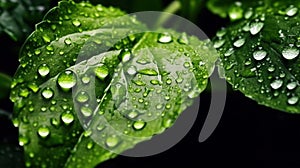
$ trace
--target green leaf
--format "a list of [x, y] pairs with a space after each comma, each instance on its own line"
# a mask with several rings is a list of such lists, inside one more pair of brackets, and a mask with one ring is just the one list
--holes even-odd
[[181, 11], [183, 16], [190, 19], [190, 20], [195, 21], [196, 21], [198, 15], [203, 7], [204, 5], [205, 7], [205, 1], [203, 0], [180, 0], [181, 4]]
[[12, 81], [11, 77], [5, 74], [1, 73], [0, 74], [0, 99], [8, 98], [9, 97], [10, 89], [11, 81]]
[[0, 33], [5, 33], [9, 35], [13, 40], [18, 41], [25, 39], [29, 33], [31, 33], [33, 27], [35, 23], [41, 19], [41, 16], [43, 16], [44, 12], [48, 10], [49, 6], [49, 1], [45, 0], [40, 1], [22, 0], [13, 1], [9, 0], [1, 0], [0, 3]]
[[[44, 21], [37, 25], [36, 30], [26, 41], [20, 55], [20, 66], [13, 80], [11, 98], [15, 105], [14, 114], [14, 123], [19, 123], [19, 143], [24, 146], [26, 163], [34, 167], [93, 167], [97, 164], [116, 156], [116, 154], [133, 147], [136, 143], [149, 139], [155, 134], [160, 133], [174, 123], [177, 117], [186, 107], [192, 103], [192, 99], [205, 89], [209, 75], [213, 68], [217, 55], [209, 43], [200, 41], [195, 37], [189, 37], [184, 33], [177, 33], [170, 30], [162, 30], [158, 33], [144, 33], [148, 30], [132, 16], [127, 16], [121, 11], [112, 7], [106, 8], [100, 5], [94, 6], [88, 3], [76, 3], [69, 1], [62, 1], [44, 17]], [[151, 115], [156, 118], [150, 121], [147, 116]], [[147, 118], [138, 118], [143, 115]], [[118, 130], [118, 134], [113, 130]], [[125, 134], [120, 134], [123, 130]]]
[[299, 60], [299, 52], [300, 42], [298, 38], [300, 34], [299, 27], [300, 18], [299, 11], [300, 4], [293, 1], [293, 3], [281, 2], [274, 3], [268, 7], [263, 6], [252, 9], [251, 14], [245, 13], [245, 19], [230, 25], [227, 29], [223, 29], [218, 32], [217, 36], [214, 40], [214, 47], [218, 49], [220, 53], [227, 80], [234, 88], [239, 90], [247, 96], [261, 104], [280, 110], [287, 112], [296, 113], [300, 113], [299, 94]]

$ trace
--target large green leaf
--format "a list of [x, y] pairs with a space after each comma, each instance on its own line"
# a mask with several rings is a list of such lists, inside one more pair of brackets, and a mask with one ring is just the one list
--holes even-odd
[[221, 57], [225, 72], [227, 81], [247, 96], [255, 100], [259, 103], [273, 108], [288, 112], [296, 113], [300, 113], [300, 106], [299, 99], [300, 95], [299, 80], [299, 51], [300, 43], [299, 39], [300, 31], [299, 26], [300, 16], [298, 10], [300, 6], [298, 1], [285, 1], [274, 3], [268, 7], [264, 6], [251, 9], [244, 15], [244, 19], [231, 25], [226, 29], [220, 30], [214, 40], [214, 47], [220, 51]]
[[46, 15], [43, 22], [37, 25], [36, 30], [27, 40], [20, 55], [20, 66], [15, 75], [12, 86], [11, 100], [15, 103], [14, 121], [15, 125], [19, 125], [19, 143], [24, 146], [25, 152], [26, 165], [36, 167], [92, 167], [106, 160], [116, 156], [116, 154], [132, 147], [139, 142], [145, 140], [171, 126], [179, 115], [206, 86], [208, 77], [218, 56], [208, 42], [200, 42], [196, 37], [189, 37], [184, 33], [177, 33], [170, 30], [162, 30], [158, 33], [147, 32], [144, 26], [131, 16], [124, 16], [123, 12], [114, 8], [106, 8], [100, 5], [94, 6], [88, 3], [76, 3], [69, 1], [63, 1]]
[[24, 40], [31, 32], [34, 25], [36, 23], [41, 19], [45, 11], [47, 11], [49, 7], [49, 1], [47, 0], [34, 1], [30, 0], [0, 0], [0, 33], [4, 33], [3, 32], [7, 33], [10, 37], [16, 41], [20, 40]]

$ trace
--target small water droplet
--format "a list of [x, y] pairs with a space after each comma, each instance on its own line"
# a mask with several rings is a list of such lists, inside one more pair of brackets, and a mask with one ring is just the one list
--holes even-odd
[[172, 79], [168, 78], [166, 81], [166, 82], [168, 85], [172, 84]]
[[282, 51], [282, 55], [285, 59], [290, 60], [294, 59], [295, 58], [299, 55], [299, 50], [295, 48], [287, 48]]
[[290, 98], [289, 98], [287, 102], [289, 103], [287, 104], [294, 105], [298, 102], [299, 98], [295, 96], [294, 96]]
[[146, 122], [142, 121], [135, 121], [133, 124], [133, 128], [136, 130], [141, 130], [146, 126]]
[[243, 38], [241, 39], [240, 39], [234, 42], [233, 45], [238, 48], [243, 46], [245, 43], [245, 39]]
[[250, 32], [252, 35], [256, 35], [257, 34], [261, 31], [264, 26], [264, 23], [262, 22], [255, 22], [251, 24], [250, 27]]
[[141, 80], [133, 80], [133, 83], [137, 85], [138, 86], [145, 86], [146, 84]]
[[105, 142], [107, 146], [107, 147], [112, 148], [116, 147], [119, 143], [119, 139], [117, 137], [113, 136], [109, 137], [108, 137]]
[[81, 24], [81, 22], [77, 20], [73, 20], [72, 23], [74, 26], [79, 27]]
[[229, 18], [233, 21], [236, 20], [241, 19], [243, 16], [243, 9], [241, 8], [241, 4], [240, 2], [236, 2], [234, 5], [230, 6], [229, 10], [228, 11]]
[[80, 112], [84, 115], [82, 116], [89, 117], [91, 116], [93, 111], [92, 110], [89, 106], [82, 106], [80, 110], [82, 111]]
[[120, 53], [118, 57], [119, 57], [119, 59], [123, 62], [127, 62], [131, 59], [131, 55], [132, 55], [130, 50], [128, 49], [123, 49]]
[[51, 38], [49, 36], [45, 35], [42, 36], [42, 37], [45, 43], [46, 42], [47, 43], [51, 42]]
[[100, 79], [103, 80], [107, 77], [109, 73], [109, 69], [104, 65], [102, 65], [96, 68], [95, 69], [94, 71], [96, 76]]
[[152, 69], [142, 69], [138, 71], [140, 74], [152, 76], [157, 76], [158, 74], [158, 72], [156, 70]]
[[250, 19], [253, 14], [253, 11], [251, 7], [249, 10], [245, 12], [245, 16], [244, 14], [245, 19]]
[[217, 40], [216, 42], [215, 40], [213, 47], [217, 49], [221, 47], [225, 44], [225, 40]]
[[78, 93], [76, 97], [76, 101], [80, 103], [85, 103], [89, 100], [89, 96], [86, 92], [82, 91], [83, 92]]
[[50, 68], [46, 65], [48, 64], [43, 64], [38, 67], [38, 72], [41, 77], [45, 77], [46, 76], [50, 73]]
[[87, 145], [87, 149], [92, 149], [94, 145], [94, 143], [93, 142], [89, 142]]
[[71, 45], [72, 42], [70, 38], [66, 38], [64, 41], [66, 45]]
[[298, 8], [293, 6], [290, 6], [290, 7], [286, 9], [286, 15], [291, 17], [297, 14], [298, 10]]
[[140, 114], [136, 111], [132, 111], [128, 113], [127, 116], [131, 119], [137, 118], [136, 117]]
[[44, 98], [46, 99], [50, 99], [54, 96], [54, 92], [51, 88], [47, 87], [43, 89], [41, 93]]
[[171, 40], [173, 40], [171, 35], [168, 33], [162, 33], [158, 35], [158, 42], [163, 43], [169, 43], [173, 41]]
[[283, 81], [281, 80], [277, 80], [273, 81], [270, 85], [273, 89], [277, 90], [278, 89], [283, 85]]
[[72, 113], [68, 112], [64, 112], [61, 116], [61, 120], [67, 125], [68, 125], [74, 121], [74, 115]]
[[27, 145], [29, 143], [29, 139], [27, 137], [23, 136], [19, 136], [19, 145], [22, 146]]
[[269, 68], [268, 66], [268, 71], [270, 72], [274, 72], [275, 71], [275, 67], [274, 66], [270, 66]]
[[178, 39], [178, 42], [181, 44], [188, 44], [189, 42], [188, 37], [186, 33], [182, 33]]
[[131, 66], [127, 69], [127, 73], [130, 75], [135, 75], [137, 72], [137, 70], [135, 66]]
[[262, 60], [267, 56], [267, 52], [263, 50], [261, 50], [253, 52], [253, 58], [258, 61]]
[[225, 57], [231, 56], [234, 52], [234, 50], [235, 49], [231, 48], [227, 50], [224, 54]]
[[84, 76], [83, 76], [81, 80], [84, 84], [88, 84], [90, 81], [90, 77], [86, 75]]
[[67, 70], [63, 72], [58, 76], [57, 81], [58, 85], [65, 91], [69, 91], [70, 89], [76, 85], [77, 80], [75, 75], [72, 71], [68, 70]]
[[151, 84], [156, 85], [160, 84], [161, 83], [157, 80], [150, 80], [150, 82]]
[[60, 121], [55, 118], [51, 118], [50, 121], [51, 124], [56, 127], [59, 126], [60, 123], [58, 122]]
[[38, 135], [42, 138], [46, 138], [50, 133], [50, 131], [48, 127], [43, 127], [45, 126], [41, 127], [38, 129]]

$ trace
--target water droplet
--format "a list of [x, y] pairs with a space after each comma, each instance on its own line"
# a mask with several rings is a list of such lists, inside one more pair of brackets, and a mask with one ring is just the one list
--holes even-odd
[[84, 115], [82, 116], [89, 117], [91, 116], [93, 111], [92, 110], [89, 106], [82, 106], [81, 109], [81, 113]]
[[178, 39], [178, 42], [181, 44], [188, 44], [189, 42], [188, 37], [186, 33], [182, 33]]
[[40, 55], [41, 54], [41, 50], [40, 49], [36, 49], [34, 53], [36, 54], [34, 55]]
[[48, 127], [43, 127], [45, 126], [41, 127], [38, 129], [38, 135], [42, 138], [46, 138], [50, 133], [50, 131]]
[[46, 99], [50, 99], [54, 96], [54, 92], [51, 88], [47, 87], [43, 89], [41, 93], [44, 98]]
[[245, 19], [250, 19], [253, 14], [253, 11], [251, 7], [249, 10], [245, 12], [245, 16], [244, 14]]
[[227, 50], [224, 54], [225, 57], [231, 56], [234, 52], [234, 50], [235, 49], [231, 48]]
[[42, 36], [42, 37], [44, 41], [44, 42], [48, 43], [51, 42], [51, 38], [49, 36], [46, 35]]
[[251, 24], [250, 27], [250, 32], [252, 35], [256, 35], [257, 34], [261, 31], [264, 26], [264, 23], [262, 22], [255, 22]]
[[66, 38], [64, 41], [66, 45], [71, 45], [72, 42], [70, 38]]
[[269, 68], [268, 66], [268, 71], [270, 72], [274, 72], [275, 71], [275, 67], [274, 66], [270, 66]]
[[229, 16], [232, 21], [240, 19], [243, 17], [243, 9], [241, 7], [241, 3], [239, 2], [237, 3], [236, 3], [229, 8], [228, 13]]
[[186, 62], [182, 65], [186, 68], [189, 68], [190, 67], [190, 63], [189, 62]]
[[61, 120], [67, 125], [68, 125], [74, 121], [74, 115], [72, 113], [68, 112], [64, 112], [61, 116]]
[[112, 148], [116, 147], [119, 143], [119, 139], [117, 137], [113, 136], [111, 137], [109, 137], [107, 138], [105, 144], [106, 142], [107, 147]]
[[150, 80], [150, 83], [154, 85], [158, 85], [160, 82], [157, 80]]
[[133, 111], [129, 112], [127, 116], [131, 119], [137, 118], [136, 117], [140, 114], [136, 111]]
[[127, 73], [130, 75], [135, 75], [137, 72], [137, 70], [135, 66], [131, 66], [127, 69]]
[[94, 145], [94, 143], [93, 142], [89, 142], [87, 145], [87, 149], [92, 149]]
[[294, 48], [287, 48], [282, 51], [282, 55], [285, 59], [290, 60], [294, 59], [295, 58], [299, 55], [299, 50]]
[[280, 88], [283, 84], [283, 81], [281, 80], [277, 80], [273, 81], [270, 85], [274, 90], [275, 88], [275, 90]]
[[163, 43], [168, 43], [172, 42], [172, 36], [168, 33], [162, 33], [158, 35], [158, 42]]
[[44, 77], [48, 75], [50, 71], [50, 68], [46, 65], [48, 64], [43, 64], [38, 67], [38, 72], [40, 76]]
[[90, 77], [86, 75], [81, 78], [83, 79], [81, 79], [84, 84], [88, 84], [90, 81]]
[[133, 83], [137, 85], [138, 86], [145, 86], [146, 84], [141, 80], [133, 80]]
[[100, 79], [103, 80], [107, 77], [109, 73], [109, 69], [104, 65], [102, 65], [96, 68], [95, 69], [94, 71], [96, 76]]
[[299, 98], [295, 96], [294, 96], [290, 98], [289, 98], [287, 102], [289, 103], [287, 104], [294, 105], [298, 102]]
[[292, 90], [296, 88], [297, 86], [297, 82], [291, 82], [287, 84], [287, 88], [290, 90]]
[[72, 71], [68, 70], [67, 70], [63, 72], [58, 76], [57, 81], [58, 85], [65, 91], [68, 91], [69, 90], [76, 85], [77, 80], [75, 75]]
[[126, 62], [130, 60], [131, 59], [131, 55], [132, 55], [129, 49], [123, 49], [120, 53], [118, 57], [119, 57], [119, 58], [122, 62]]
[[51, 118], [50, 121], [51, 124], [56, 127], [59, 126], [60, 123], [58, 122], [60, 121], [55, 118]]
[[286, 15], [291, 17], [297, 14], [298, 10], [298, 8], [293, 6], [290, 6], [290, 7], [286, 9]]
[[97, 131], [99, 131], [100, 132], [104, 130], [105, 126], [105, 125], [100, 124], [96, 127]]
[[53, 46], [49, 45], [45, 48], [49, 51], [53, 51], [54, 50]]
[[166, 82], [168, 85], [172, 84], [172, 79], [168, 78], [166, 81]]
[[74, 26], [79, 27], [81, 24], [81, 22], [77, 20], [73, 20], [72, 23]]
[[133, 124], [133, 128], [136, 130], [141, 130], [146, 126], [146, 122], [142, 121], [135, 121]]
[[245, 43], [245, 39], [243, 38], [241, 39], [240, 39], [234, 42], [233, 44], [234, 46], [240, 48], [238, 47], [242, 47]]
[[83, 92], [78, 93], [76, 97], [76, 101], [80, 103], [85, 103], [89, 100], [89, 96], [86, 92], [82, 91]]
[[157, 76], [158, 74], [158, 72], [156, 70], [152, 69], [142, 69], [138, 71], [140, 74], [152, 76]]
[[17, 118], [13, 118], [12, 122], [13, 122], [14, 127], [18, 127], [20, 123], [19, 119]]
[[253, 58], [258, 61], [262, 60], [267, 56], [267, 52], [263, 50], [258, 50], [260, 51], [255, 51], [253, 54]]
[[23, 136], [19, 136], [19, 145], [22, 146], [27, 145], [29, 143], [29, 139], [27, 137]]
[[226, 33], [226, 29], [223, 28], [216, 33], [217, 37], [223, 37]]
[[225, 44], [225, 40], [217, 40], [219, 41], [215, 41], [214, 45], [212, 46], [217, 49], [221, 47]]

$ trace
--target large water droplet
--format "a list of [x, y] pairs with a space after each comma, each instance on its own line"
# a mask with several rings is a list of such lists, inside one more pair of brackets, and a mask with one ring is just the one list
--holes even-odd
[[292, 16], [296, 15], [298, 11], [298, 8], [293, 6], [290, 6], [290, 7], [286, 9], [286, 15], [291, 17]]
[[267, 56], [267, 52], [263, 50], [261, 50], [253, 52], [253, 58], [258, 61], [262, 60]]
[[287, 48], [282, 51], [282, 55], [285, 59], [290, 60], [294, 59], [295, 58], [299, 55], [299, 50], [294, 48]]
[[78, 93], [76, 97], [76, 101], [80, 103], [85, 103], [89, 100], [89, 96], [86, 92], [82, 91], [83, 92]]
[[119, 139], [117, 137], [113, 136], [112, 137], [108, 137], [105, 142], [107, 146], [107, 147], [112, 148], [116, 147], [119, 143]]
[[289, 103], [287, 104], [294, 105], [299, 101], [299, 98], [295, 96], [294, 96], [290, 98], [289, 98], [287, 102]]
[[133, 124], [133, 128], [136, 130], [141, 130], [146, 126], [146, 122], [142, 121], [135, 121]]
[[158, 42], [163, 43], [168, 43], [172, 42], [172, 36], [168, 33], [162, 33], [158, 35]]
[[43, 138], [46, 138], [50, 133], [50, 131], [48, 127], [43, 127], [45, 126], [41, 127], [38, 129], [38, 135]]
[[71, 113], [69, 112], [65, 112], [61, 115], [61, 119], [63, 122], [64, 123], [67, 125], [68, 125], [74, 121], [74, 115]]
[[69, 90], [76, 85], [77, 80], [75, 75], [72, 71], [68, 70], [67, 70], [63, 72], [58, 76], [57, 81], [58, 85], [65, 91], [68, 91]]
[[283, 84], [283, 81], [281, 80], [277, 80], [273, 81], [270, 85], [274, 90], [275, 88], [275, 90], [280, 88]]
[[238, 47], [242, 47], [245, 43], [245, 39], [243, 38], [241, 39], [240, 39], [234, 42], [233, 44], [234, 46], [240, 48]]
[[255, 22], [251, 24], [250, 27], [250, 33], [253, 35], [255, 35], [259, 33], [262, 29], [264, 25], [264, 23], [260, 22]]
[[158, 72], [156, 70], [152, 69], [142, 69], [138, 71], [140, 74], [152, 76], [157, 76], [158, 74]]
[[107, 77], [109, 73], [109, 69], [104, 65], [102, 65], [96, 68], [95, 69], [94, 71], [96, 76], [100, 79], [103, 80]]
[[50, 99], [54, 96], [54, 92], [51, 88], [47, 87], [43, 89], [41, 93], [44, 98], [46, 99]]
[[43, 64], [38, 67], [38, 72], [40, 76], [44, 77], [48, 75], [50, 71], [50, 68], [45, 64]]

